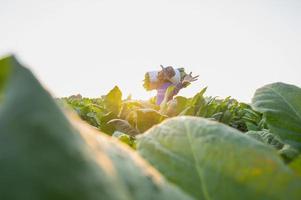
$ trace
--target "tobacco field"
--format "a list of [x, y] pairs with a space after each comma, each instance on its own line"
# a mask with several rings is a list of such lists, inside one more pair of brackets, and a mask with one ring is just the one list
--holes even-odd
[[[95, 98], [85, 98], [78, 94], [69, 97], [55, 98], [44, 88], [30, 70], [20, 64], [14, 56], [8, 56], [0, 59], [0, 199], [7, 200], [32, 199], [55, 200], [169, 200], [234, 200], [238, 199], [251, 200], [257, 199], [268, 200], [280, 199], [297, 200], [301, 198], [301, 87], [280, 82], [268, 84], [257, 89], [249, 103], [240, 102], [230, 97], [216, 97], [206, 96], [206, 88], [200, 88], [200, 91], [191, 97], [177, 96], [171, 101], [164, 100], [160, 106], [156, 106], [154, 98], [147, 100], [134, 100], [130, 96], [124, 97], [121, 90], [116, 86], [106, 94]], [[172, 92], [172, 88], [168, 88], [167, 93]]]

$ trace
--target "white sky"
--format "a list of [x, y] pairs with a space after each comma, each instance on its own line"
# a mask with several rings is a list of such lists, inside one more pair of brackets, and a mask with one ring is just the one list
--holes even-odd
[[205, 86], [209, 86], [207, 95], [226, 97], [230, 95], [243, 101], [249, 102], [256, 88], [268, 83], [282, 81], [301, 86], [301, 0], [215, 0], [108, 0], [25, 0], [0, 0], [0, 56], [12, 51], [32, 70], [49, 90], [57, 96], [66, 96], [79, 93], [85, 96], [96, 97], [106, 93], [115, 85], [119, 85], [125, 96], [131, 93], [134, 98], [144, 99], [149, 97], [155, 93], [146, 92], [142, 86], [142, 80], [145, 72], [159, 69], [160, 64], [181, 67], [200, 75], [200, 79], [189, 87], [181, 91], [180, 95], [191, 96]]

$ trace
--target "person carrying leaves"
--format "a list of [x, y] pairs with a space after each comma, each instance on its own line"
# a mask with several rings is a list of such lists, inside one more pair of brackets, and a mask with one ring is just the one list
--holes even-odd
[[[143, 85], [144, 87], [147, 91], [157, 89], [156, 104], [160, 105], [165, 98], [167, 98], [168, 101], [172, 99], [181, 89], [187, 87], [190, 83], [195, 81], [197, 80], [199, 76], [192, 76], [192, 71], [188, 74], [185, 73], [184, 68], [180, 68], [176, 69], [171, 66], [165, 67], [164, 68], [161, 64], [161, 71], [157, 71], [147, 72], [145, 75], [144, 83]], [[173, 87], [173, 91], [168, 94], [167, 93], [166, 91], [171, 87]], [[169, 96], [165, 97], [167, 95]]]

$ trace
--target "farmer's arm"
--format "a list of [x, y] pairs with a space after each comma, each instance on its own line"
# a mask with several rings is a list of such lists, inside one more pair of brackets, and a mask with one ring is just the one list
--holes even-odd
[[176, 84], [174, 89], [173, 92], [172, 98], [175, 94], [176, 96], [180, 90], [185, 87], [187, 87], [187, 84], [184, 85], [181, 81], [180, 83]]
[[197, 80], [199, 76], [199, 75], [193, 77], [192, 74], [192, 72], [189, 73], [189, 74], [185, 76], [181, 82], [176, 85], [174, 90], [173, 92], [173, 96], [177, 94], [178, 94], [179, 91], [183, 88], [188, 87], [186, 86], [190, 85], [190, 83]]

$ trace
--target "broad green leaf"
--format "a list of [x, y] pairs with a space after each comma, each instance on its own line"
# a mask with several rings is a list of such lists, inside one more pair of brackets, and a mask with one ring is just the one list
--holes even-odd
[[109, 135], [112, 135], [115, 130], [115, 128], [112, 124], [108, 124], [109, 121], [116, 118], [116, 116], [113, 112], [109, 112], [107, 113], [101, 117], [101, 123], [100, 127], [99, 127], [101, 131]]
[[246, 136], [237, 130], [217, 122], [213, 122], [203, 118], [191, 117], [176, 117], [165, 121], [159, 125], [154, 127], [142, 135], [137, 138], [137, 151], [162, 173], [168, 179], [196, 198], [209, 200], [236, 199], [248, 199], [252, 200], [257, 199], [269, 200], [276, 199], [300, 199], [301, 192], [300, 188], [301, 184], [301, 180], [296, 178], [293, 173], [283, 162], [274, 149]]
[[114, 126], [116, 130], [127, 134], [131, 136], [135, 136], [135, 135], [139, 134], [139, 131], [138, 131], [133, 127], [130, 125], [128, 121], [120, 119], [113, 119], [108, 122], [108, 124], [110, 124]]
[[131, 112], [136, 110], [139, 109], [143, 108], [143, 104], [142, 106], [141, 102], [133, 100], [129, 100], [122, 102], [122, 105], [120, 111], [118, 115], [118, 118], [125, 119], [127, 119]]
[[205, 87], [199, 92], [192, 97], [192, 98], [186, 100], [188, 101], [184, 103], [186, 104], [185, 106], [180, 112], [178, 115], [181, 116], [185, 115], [198, 116], [201, 114], [199, 113], [203, 111], [201, 110], [206, 108], [205, 104], [206, 102], [204, 96], [203, 96], [207, 89], [207, 87]]
[[170, 116], [176, 116], [180, 114], [186, 107], [187, 109], [187, 103], [189, 102], [188, 99], [182, 96], [178, 96], [176, 97], [172, 100], [168, 102], [168, 106], [166, 112], [167, 113], [162, 113], [167, 115]]
[[245, 133], [247, 135], [265, 144], [273, 146], [276, 149], [282, 149], [284, 145], [281, 142], [273, 133], [271, 133], [267, 130], [263, 130], [261, 131], [249, 131]]
[[265, 86], [257, 90], [252, 100], [252, 107], [257, 111], [262, 113], [266, 123], [269, 129], [280, 138], [283, 142], [297, 148], [300, 152], [301, 148], [301, 88], [291, 85], [283, 83], [274, 83]]
[[0, 105], [0, 178], [0, 199], [7, 200], [23, 199], [28, 200], [98, 200], [119, 200], [162, 199], [166, 200], [173, 199], [190, 199], [187, 195], [165, 181], [160, 174], [147, 164], [134, 152], [119, 142], [89, 127], [78, 119], [70, 119], [73, 125], [69, 122], [50, 95], [45, 91], [30, 71], [19, 64], [14, 57], [6, 57], [0, 61], [0, 72], [4, 68], [10, 68], [11, 72], [6, 78], [0, 80], [1, 84], [6, 83], [3, 92], [5, 99]]
[[113, 113], [117, 116], [121, 108], [122, 100], [122, 93], [118, 87], [119, 86], [115, 86], [105, 97], [104, 101], [105, 107], [107, 110]]
[[272, 133], [265, 129], [264, 130], [258, 131], [249, 131], [245, 133], [247, 135], [263, 143], [271, 146], [278, 150], [279, 155], [281, 155], [285, 162], [288, 163], [295, 159], [299, 154], [299, 151], [291, 146], [286, 144], [283, 144], [279, 138]]
[[[119, 184], [125, 192], [126, 199], [135, 200], [145, 199], [148, 200], [168, 200], [172, 199], [181, 200], [192, 200], [191, 197], [184, 193], [176, 187], [168, 183], [153, 167], [148, 164], [135, 152], [117, 141], [86, 126], [83, 122], [73, 119], [73, 126], [78, 130], [91, 150], [91, 154], [98, 158], [96, 161], [98, 162], [100, 156], [107, 161], [105, 170], [113, 170], [109, 173], [114, 173], [113, 177], [117, 180], [115, 184]], [[134, 148], [135, 144], [131, 140], [128, 135], [120, 133], [116, 133], [119, 140], [121, 140]], [[115, 187], [115, 192], [119, 192], [117, 187], [113, 185], [109, 185], [106, 187]]]
[[285, 143], [283, 147], [280, 151], [279, 149], [279, 153], [283, 158], [286, 163], [290, 163], [292, 161], [297, 158], [300, 153], [299, 151], [290, 145], [286, 144]]
[[[7, 79], [6, 85], [4, 90], [5, 100], [0, 107], [0, 141], [3, 143], [0, 146], [0, 153], [1, 161], [0, 170], [1, 176], [0, 199], [93, 199], [103, 196], [109, 198], [125, 199], [121, 186], [116, 185], [121, 191], [120, 195], [106, 189], [106, 185], [114, 184], [114, 178], [105, 172], [104, 165], [99, 165], [88, 155], [88, 151], [84, 147], [84, 143], [78, 134], [75, 134], [68, 122], [50, 96], [41, 86], [38, 82], [28, 70], [20, 66], [18, 62], [12, 57], [8, 57], [0, 60], [0, 71], [5, 67], [9, 67], [11, 71], [10, 75]], [[103, 181], [100, 177], [105, 177]], [[94, 190], [99, 186], [99, 190]]]
[[151, 109], [138, 109], [136, 112], [136, 128], [142, 133], [144, 132], [153, 126], [161, 122], [165, 119], [167, 118], [167, 116], [161, 115], [158, 111]]

